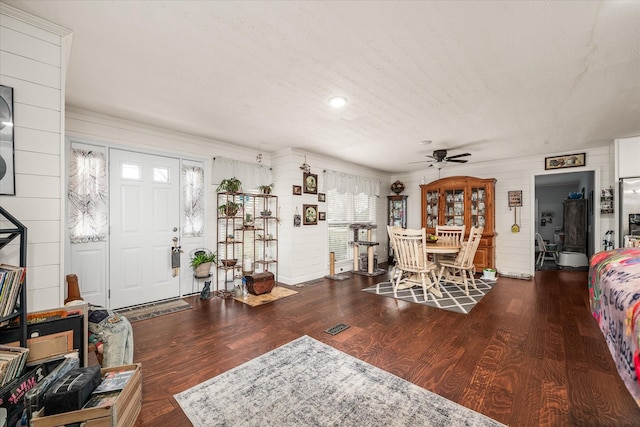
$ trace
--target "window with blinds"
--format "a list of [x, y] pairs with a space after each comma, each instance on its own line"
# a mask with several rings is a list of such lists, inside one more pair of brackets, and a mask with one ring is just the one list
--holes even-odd
[[375, 222], [376, 202], [376, 196], [368, 196], [363, 193], [355, 194], [345, 193], [341, 193], [334, 189], [327, 191], [327, 217], [329, 248], [329, 252], [334, 252], [336, 262], [345, 261], [354, 259], [350, 247], [349, 242], [353, 240], [353, 230], [348, 227], [353, 223], [360, 222]]

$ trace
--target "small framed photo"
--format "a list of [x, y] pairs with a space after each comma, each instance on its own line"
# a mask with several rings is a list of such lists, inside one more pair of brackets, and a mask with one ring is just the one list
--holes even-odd
[[293, 185], [293, 195], [302, 195], [302, 187], [298, 185]]
[[324, 193], [318, 193], [318, 201], [321, 202], [326, 202], [326, 194]]
[[326, 219], [326, 212], [318, 212], [318, 220], [321, 221], [325, 221]]
[[303, 207], [303, 225], [316, 225], [318, 220], [318, 210], [317, 205], [308, 205], [304, 204]]
[[586, 153], [579, 153], [577, 154], [573, 154], [550, 157], [545, 157], [545, 170], [574, 167], [585, 166], [586, 164], [585, 159]]
[[317, 183], [318, 178], [317, 174], [305, 173], [303, 175], [303, 189], [304, 193], [311, 194], [317, 194], [317, 193], [318, 186], [317, 188], [318, 181]]

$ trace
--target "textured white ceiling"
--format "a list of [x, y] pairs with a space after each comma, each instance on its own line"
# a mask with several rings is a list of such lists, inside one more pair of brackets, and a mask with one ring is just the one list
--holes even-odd
[[[269, 152], [288, 147], [322, 153], [384, 171], [397, 172], [422, 169], [426, 164], [408, 164], [439, 148], [449, 149], [449, 155], [471, 152], [470, 162], [556, 152], [568, 152], [608, 144], [612, 139], [640, 134], [640, 1], [399, 2], [139, 1], [4, 1], [16, 7], [74, 31], [67, 83], [67, 105]], [[340, 111], [329, 107], [326, 100], [336, 93], [347, 97], [350, 103]], [[435, 141], [429, 146], [418, 145], [424, 139]]]

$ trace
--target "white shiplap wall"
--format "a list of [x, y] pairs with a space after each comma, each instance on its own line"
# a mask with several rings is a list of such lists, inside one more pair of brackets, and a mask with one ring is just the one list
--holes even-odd
[[[440, 172], [439, 177], [437, 168], [426, 168], [422, 171], [393, 176], [391, 180], [399, 179], [405, 183], [406, 187], [404, 194], [408, 194], [408, 228], [419, 228], [421, 224], [421, 198], [419, 186], [422, 181], [428, 183], [439, 178], [462, 175], [484, 178], [496, 178], [495, 205], [495, 219], [497, 236], [496, 243], [496, 267], [500, 273], [517, 277], [528, 277], [534, 275], [534, 240], [535, 224], [533, 223], [535, 190], [534, 185], [534, 175], [591, 170], [595, 172], [594, 194], [598, 196], [600, 189], [613, 184], [611, 145], [586, 150], [586, 167], [549, 171], [544, 170], [544, 156], [517, 157], [504, 161], [473, 163], [473, 157], [469, 163], [462, 165], [446, 165]], [[513, 190], [523, 190], [523, 207], [518, 213], [519, 233], [512, 233], [511, 229], [514, 219], [514, 212], [508, 208], [507, 193]], [[596, 214], [595, 233], [596, 251], [601, 250], [601, 240], [606, 230], [613, 229], [613, 216]], [[560, 155], [564, 153], [550, 153], [545, 156]], [[598, 206], [597, 200], [595, 206], [596, 210]]]
[[[61, 266], [64, 258], [61, 235], [62, 202], [61, 167], [64, 161], [63, 154], [64, 81], [66, 53], [71, 40], [70, 31], [0, 3], [0, 84], [14, 88], [14, 135], [16, 196], [0, 196], [0, 204], [28, 228], [27, 281], [28, 311], [34, 311], [62, 305], [64, 285]], [[17, 263], [19, 259], [18, 245], [13, 243], [0, 251], [0, 262]]]

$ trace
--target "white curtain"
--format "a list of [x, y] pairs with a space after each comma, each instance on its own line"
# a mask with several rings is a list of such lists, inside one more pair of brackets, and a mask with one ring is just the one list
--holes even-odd
[[183, 218], [183, 235], [189, 237], [194, 237], [201, 236], [204, 232], [204, 170], [201, 163], [183, 161], [182, 168]]
[[358, 194], [362, 193], [368, 196], [379, 196], [380, 192], [380, 182], [375, 180], [345, 173], [327, 170], [324, 177], [324, 189], [329, 190], [335, 189], [338, 193]]
[[106, 166], [106, 156], [104, 152], [76, 148], [72, 148], [69, 165], [68, 188], [67, 194], [69, 210], [69, 228], [70, 240], [72, 244], [105, 241], [108, 228], [108, 200]]
[[239, 179], [242, 183], [242, 191], [247, 192], [253, 190], [257, 190], [258, 186], [263, 185], [268, 185], [272, 183], [272, 176], [271, 169], [267, 166], [260, 164], [247, 162], [216, 156], [213, 160], [212, 184], [217, 185], [224, 179], [235, 177]]

